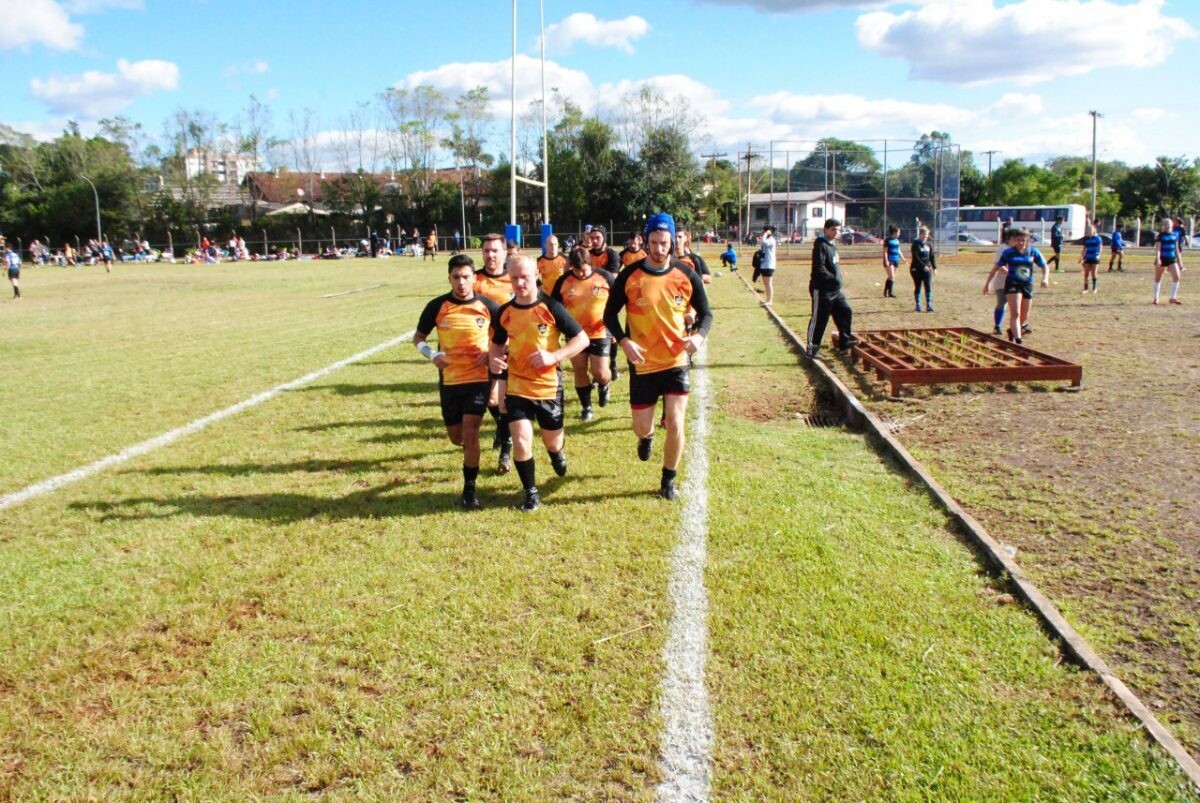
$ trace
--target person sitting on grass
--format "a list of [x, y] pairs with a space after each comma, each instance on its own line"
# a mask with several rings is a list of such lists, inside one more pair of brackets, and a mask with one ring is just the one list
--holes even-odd
[[737, 271], [737, 260], [738, 258], [731, 241], [726, 241], [726, 249], [720, 255], [722, 266], [732, 271]]
[[1011, 234], [1012, 245], [1003, 252], [989, 273], [983, 289], [984, 296], [990, 292], [992, 279], [1002, 272], [1006, 273], [1004, 289], [1010, 318], [1009, 340], [1017, 344], [1023, 343], [1022, 335], [1033, 331], [1027, 326], [1033, 295], [1034, 266], [1040, 267], [1043, 272], [1041, 287], [1049, 288], [1049, 269], [1046, 261], [1037, 248], [1030, 248], [1028, 229], [1020, 228]]

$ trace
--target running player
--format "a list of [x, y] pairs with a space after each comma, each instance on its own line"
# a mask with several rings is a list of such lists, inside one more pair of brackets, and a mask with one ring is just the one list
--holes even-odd
[[[638, 439], [637, 453], [642, 462], [650, 459], [653, 442], [655, 408], [660, 397], [666, 400], [666, 438], [659, 495], [668, 500], [679, 498], [675, 483], [684, 443], [684, 427], [688, 394], [690, 389], [688, 357], [701, 348], [712, 325], [713, 318], [703, 284], [697, 275], [670, 257], [675, 230], [673, 217], [659, 212], [648, 219], [645, 230], [648, 254], [645, 259], [624, 269], [616, 279], [604, 313], [605, 324], [624, 352], [630, 364], [630, 396], [633, 430]], [[696, 309], [697, 321], [692, 334], [688, 333], [685, 320], [689, 307]], [[620, 317], [622, 308], [626, 312], [624, 326]]]
[[911, 244], [911, 261], [909, 265], [910, 274], [914, 283], [914, 290], [915, 312], [921, 312], [920, 296], [923, 288], [925, 297], [925, 311], [929, 313], [934, 312], [931, 301], [931, 284], [934, 273], [937, 269], [935, 253], [929, 238], [930, 233], [928, 227], [922, 225], [918, 231], [918, 237]]
[[[588, 336], [560, 302], [548, 297], [538, 289], [536, 263], [529, 256], [516, 256], [509, 260], [508, 268], [515, 294], [513, 299], [500, 307], [493, 319], [493, 336], [490, 351], [492, 370], [497, 373], [507, 370], [506, 415], [509, 421], [516, 467], [524, 492], [524, 501], [518, 508], [528, 513], [540, 507], [540, 494], [536, 486], [535, 465], [532, 448], [533, 420], [537, 422], [553, 468], [558, 477], [566, 475], [567, 461], [564, 451], [562, 373], [558, 363], [583, 351], [588, 345]], [[559, 346], [564, 337], [567, 344]]]
[[1027, 323], [1033, 296], [1033, 274], [1035, 265], [1043, 269], [1042, 288], [1049, 288], [1049, 266], [1038, 250], [1029, 246], [1029, 232], [1022, 227], [1011, 234], [1012, 246], [1004, 250], [990, 272], [984, 286], [984, 295], [989, 294], [993, 277], [1002, 272], [1006, 272], [1005, 293], [1009, 314], [1009, 340], [1018, 344], [1022, 343], [1022, 333], [1028, 333]]
[[830, 218], [824, 221], [822, 233], [814, 241], [809, 289], [813, 305], [807, 339], [807, 355], [812, 359], [819, 359], [819, 349], [829, 319], [832, 315], [839, 334], [837, 346], [844, 351], [861, 341], [852, 334], [852, 311], [842, 291], [843, 281], [836, 244], [842, 224], [838, 219]]
[[1118, 272], [1123, 272], [1123, 258], [1125, 247], [1125, 243], [1123, 235], [1123, 223], [1117, 223], [1112, 234], [1110, 249], [1110, 260], [1108, 268], [1108, 272], [1113, 272], [1113, 265], [1115, 260]]
[[896, 271], [900, 263], [904, 261], [901, 252], [901, 243], [899, 238], [900, 228], [892, 224], [888, 230], [888, 235], [883, 244], [883, 265], [885, 269], [886, 279], [884, 289], [884, 297], [895, 298], [894, 287], [894, 280]]
[[22, 298], [20, 288], [20, 277], [21, 259], [19, 254], [9, 245], [4, 245], [4, 257], [7, 270], [7, 276], [13, 289], [13, 295], [14, 299]]
[[589, 260], [594, 268], [616, 274], [620, 269], [621, 262], [615, 250], [606, 245], [606, 229], [602, 226], [594, 226], [586, 237], [589, 247], [588, 254]]
[[585, 350], [571, 358], [576, 392], [581, 404], [581, 419], [588, 422], [594, 418], [591, 396], [594, 383], [598, 392], [598, 405], [603, 408], [609, 401], [611, 374], [609, 357], [612, 349], [611, 338], [604, 324], [604, 311], [613, 283], [612, 273], [593, 269], [583, 248], [574, 248], [568, 258], [570, 270], [557, 281], [552, 290], [551, 297], [563, 304], [588, 335], [589, 345]]
[[1080, 242], [1082, 246], [1080, 261], [1083, 269], [1083, 293], [1087, 293], [1089, 289], [1089, 275], [1091, 278], [1090, 290], [1094, 295], [1097, 291], [1097, 272], [1102, 244], [1102, 238], [1097, 234], [1093, 222], [1089, 220], [1085, 224], [1085, 235]]
[[114, 257], [114, 252], [106, 237], [104, 237], [100, 247], [100, 254], [107, 274], [111, 273]]
[[646, 253], [643, 247], [643, 241], [641, 233], [635, 233], [626, 243], [624, 248], [619, 255], [621, 267], [627, 267], [645, 258]]
[[680, 262], [698, 274], [705, 285], [712, 283], [712, 274], [703, 258], [697, 253], [691, 251], [690, 246], [692, 239], [690, 231], [686, 229], [681, 229], [676, 233], [675, 244], [675, 258]]
[[559, 252], [559, 239], [552, 234], [546, 239], [544, 252], [537, 260], [537, 267], [539, 275], [539, 282], [545, 292], [553, 288], [560, 277], [567, 271], [567, 259]]
[[[451, 291], [430, 301], [422, 313], [412, 340], [418, 351], [439, 369], [438, 383], [442, 414], [450, 441], [463, 449], [463, 488], [460, 504], [465, 511], [479, 509], [476, 487], [480, 460], [480, 429], [483, 415], [488, 406], [489, 381], [487, 365], [491, 322], [499, 306], [489, 298], [476, 294], [474, 263], [468, 255], [460, 254], [450, 258], [448, 271]], [[427, 339], [436, 329], [439, 350], [434, 352]]]
[[1161, 282], [1164, 271], [1171, 274], [1173, 282], [1171, 296], [1169, 300], [1170, 304], [1181, 305], [1182, 303], [1178, 298], [1183, 267], [1180, 249], [1179, 250], [1180, 237], [1179, 233], [1173, 229], [1173, 220], [1164, 217], [1156, 245], [1154, 290], [1153, 305], [1159, 304]]
[[[479, 295], [489, 298], [499, 306], [514, 298], [511, 280], [504, 268], [506, 243], [503, 234], [486, 234], [482, 240], [482, 252], [483, 268], [476, 273], [474, 291]], [[507, 423], [501, 412], [500, 402], [504, 395], [504, 382], [506, 378], [502, 373], [490, 377], [491, 385], [488, 398], [488, 409], [496, 423], [496, 434], [493, 441], [493, 448], [499, 448], [498, 473], [507, 474], [512, 468], [512, 444]]]

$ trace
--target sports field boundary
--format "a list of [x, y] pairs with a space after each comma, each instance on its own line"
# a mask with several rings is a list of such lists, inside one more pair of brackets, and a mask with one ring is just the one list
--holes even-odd
[[[886, 425], [857, 399], [849, 388], [820, 360], [808, 358], [800, 366], [810, 368], [842, 411], [849, 426], [864, 433], [877, 451], [894, 460], [914, 479], [919, 482], [967, 538], [986, 567], [995, 577], [1006, 584], [1035, 614], [1052, 637], [1060, 641], [1073, 662], [1095, 673], [1147, 732], [1175, 761], [1194, 786], [1200, 790], [1200, 765], [1129, 687], [1121, 680], [1083, 637], [1074, 629], [1051, 601], [979, 522], [961, 506], [913, 455], [891, 433]], [[803, 354], [807, 345], [771, 306], [764, 306], [768, 316], [784, 336]], [[757, 299], [757, 292], [740, 272], [738, 278], [749, 293]]]
[[298, 378], [276, 386], [230, 406], [83, 466], [28, 486], [18, 491], [0, 497], [0, 511], [9, 508], [93, 476], [136, 457], [159, 449], [222, 420], [271, 400], [285, 392], [296, 389], [322, 378], [352, 364], [369, 358], [380, 352], [411, 340], [414, 334], [413, 330]]
[[695, 396], [692, 424], [686, 443], [687, 462], [678, 543], [673, 551], [668, 585], [673, 611], [663, 652], [665, 666], [661, 707], [664, 724], [660, 752], [664, 778], [657, 788], [657, 800], [704, 801], [710, 799], [714, 729], [705, 678], [708, 651], [708, 598], [705, 583], [708, 528], [708, 407], [711, 401], [710, 384], [705, 358], [706, 350], [702, 347], [695, 360], [693, 391]]

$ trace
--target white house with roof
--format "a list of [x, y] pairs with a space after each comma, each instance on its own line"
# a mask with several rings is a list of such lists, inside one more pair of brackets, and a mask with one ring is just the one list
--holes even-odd
[[797, 233], [805, 238], [814, 236], [821, 231], [825, 219], [832, 217], [845, 221], [847, 203], [853, 201], [850, 197], [835, 191], [816, 190], [766, 193], [752, 193], [748, 196], [749, 216], [751, 231], [757, 231], [767, 225], [774, 225], [777, 231], [784, 234]]

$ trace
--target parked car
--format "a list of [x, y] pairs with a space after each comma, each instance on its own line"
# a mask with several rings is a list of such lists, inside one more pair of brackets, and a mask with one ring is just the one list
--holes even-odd
[[957, 239], [960, 244], [982, 246], [991, 246], [995, 244], [992, 241], [983, 239], [969, 232], [958, 232]]
[[[1102, 241], [1102, 244], [1106, 247], [1110, 246], [1112, 239], [1111, 234], [1107, 233], [1100, 233], [1099, 235]], [[1069, 241], [1069, 244], [1076, 245], [1082, 245], [1083, 241], [1083, 237], [1081, 237]], [[1128, 246], [1130, 238], [1126, 237], [1127, 244]]]
[[880, 238], [867, 232], [853, 231], [844, 231], [840, 238], [842, 245], [865, 244], [880, 244], [884, 241]]

